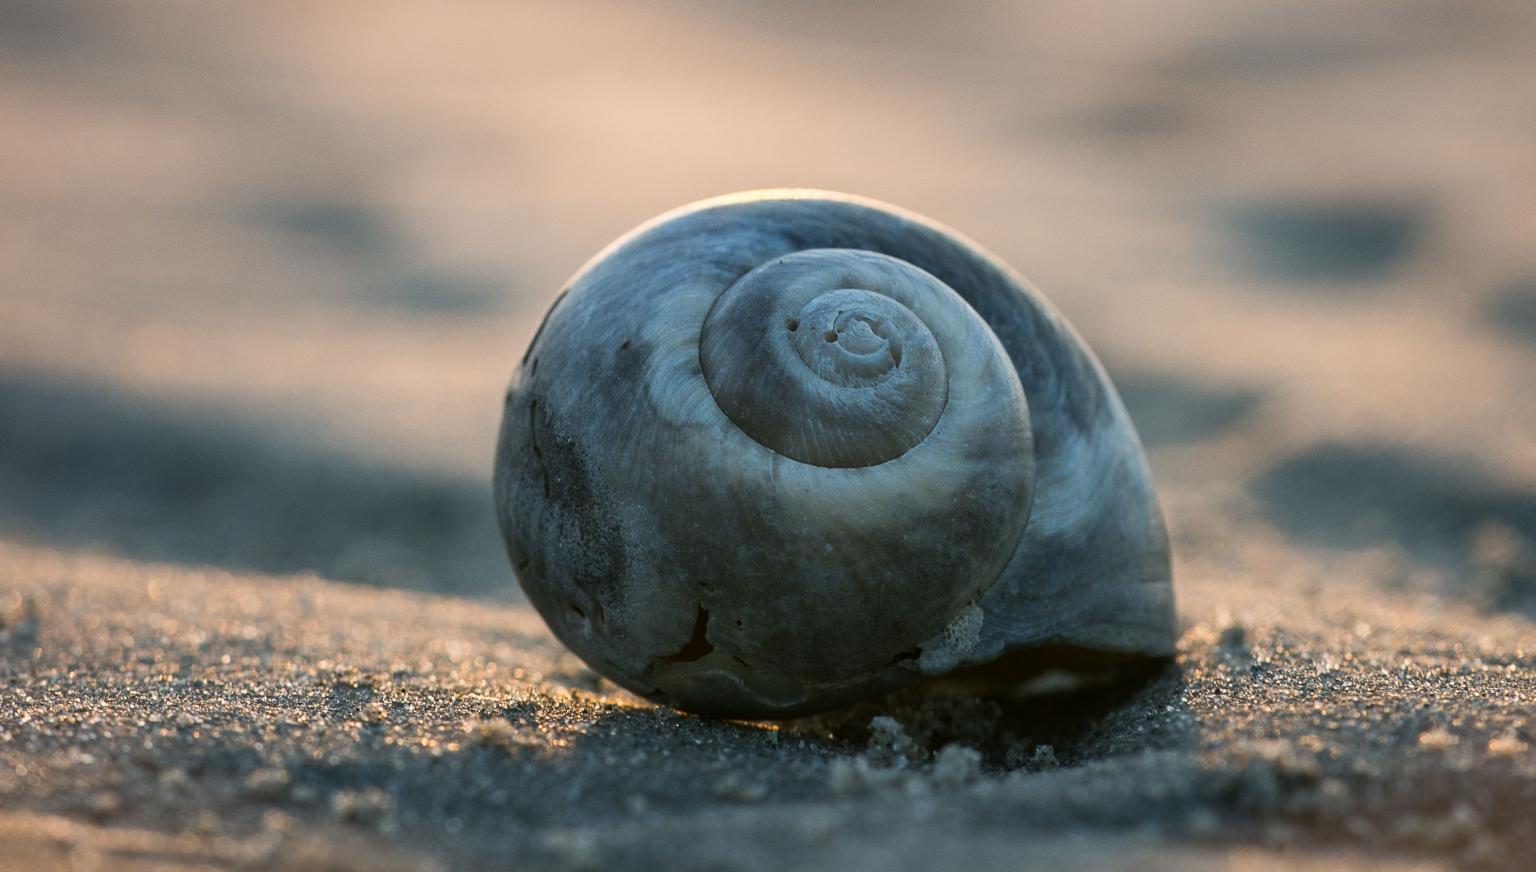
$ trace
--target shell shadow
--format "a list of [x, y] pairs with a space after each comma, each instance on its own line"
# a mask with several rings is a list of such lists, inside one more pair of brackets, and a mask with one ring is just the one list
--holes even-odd
[[[831, 740], [810, 736], [786, 736], [765, 726], [689, 716], [666, 708], [604, 705], [548, 697], [481, 706], [478, 719], [491, 727], [478, 733], [472, 724], [453, 750], [437, 755], [382, 747], [338, 761], [308, 758], [292, 768], [293, 779], [322, 795], [386, 784], [400, 815], [435, 821], [456, 819], [465, 831], [495, 840], [511, 819], [526, 827], [560, 825], [576, 819], [591, 823], [616, 823], [643, 810], [649, 814], [683, 813], [763, 798], [755, 792], [771, 790], [775, 801], [810, 799], [826, 794], [826, 773], [811, 761], [837, 756], [844, 750]], [[340, 717], [354, 716], [373, 700], [366, 690], [341, 702]]]
[[126, 393], [102, 385], [48, 376], [6, 374], [0, 380], [0, 532], [68, 548], [93, 547], [132, 558], [276, 573], [312, 571], [333, 579], [469, 595], [508, 594], [515, 590], [494, 526], [488, 482], [413, 471], [362, 461], [350, 453], [305, 442], [303, 434], [223, 412]]
[[[825, 735], [858, 748], [871, 742], [871, 719], [886, 715], [900, 724], [916, 746], [931, 754], [954, 742], [981, 751], [988, 768], [1033, 770], [1069, 766], [1144, 751], [1194, 748], [1198, 740], [1197, 725], [1182, 697], [1185, 681], [1181, 667], [1174, 661], [1126, 660], [1096, 683], [1085, 684], [1056, 669], [1084, 665], [1081, 649], [1061, 648], [1023, 653], [1024, 659], [1006, 657], [956, 677], [946, 677], [828, 714], [793, 722], [797, 729]], [[975, 680], [999, 688], [996, 674], [1023, 676], [1012, 694], [977, 693]]]
[[[1325, 443], [1289, 457], [1250, 482], [1250, 490], [1260, 501], [1270, 521], [1299, 541], [1333, 550], [1395, 544], [1419, 561], [1458, 570], [1453, 595], [1480, 600], [1493, 607], [1536, 614], [1536, 559], [1529, 552], [1536, 539], [1536, 491], [1508, 487], [1472, 461], [1394, 445]], [[1487, 553], [1490, 536], [1512, 542], [1507, 559]]]

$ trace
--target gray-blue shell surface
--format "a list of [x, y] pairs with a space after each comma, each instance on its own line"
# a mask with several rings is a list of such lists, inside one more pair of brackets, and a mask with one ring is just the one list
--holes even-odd
[[818, 191], [760, 191], [696, 203], [636, 228], [589, 262], [554, 301], [514, 375], [506, 400], [494, 471], [498, 518], [518, 581], [555, 634], [596, 671], [638, 694], [688, 710], [725, 717], [786, 717], [822, 711], [928, 677], [979, 678], [1002, 687], [1057, 664], [1088, 668], [1172, 656], [1176, 633], [1168, 540], [1140, 444], [1113, 386], [1083, 342], [1043, 298], [997, 259], [943, 226], [883, 203]]

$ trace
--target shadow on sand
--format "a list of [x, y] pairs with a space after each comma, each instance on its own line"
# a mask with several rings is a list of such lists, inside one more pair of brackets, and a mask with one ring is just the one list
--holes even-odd
[[1290, 287], [1315, 290], [1320, 293], [1347, 291], [1351, 283], [1378, 280], [1388, 275], [1415, 249], [1428, 221], [1424, 210], [1404, 203], [1348, 200], [1318, 202], [1258, 200], [1231, 204], [1220, 211], [1222, 222], [1231, 235], [1240, 265], [1262, 278], [1284, 282]]
[[[1261, 500], [1271, 521], [1297, 539], [1326, 548], [1359, 548], [1393, 543], [1423, 562], [1457, 568], [1467, 583], [1457, 593], [1487, 597], [1493, 607], [1536, 613], [1536, 575], [1514, 558], [1501, 567], [1479, 566], [1488, 558], [1478, 553], [1491, 535], [1512, 541], [1514, 552], [1536, 541], [1536, 492], [1508, 487], [1471, 461], [1393, 445], [1330, 443], [1312, 447], [1277, 464], [1251, 483], [1252, 492]], [[1490, 591], [1472, 582], [1477, 573], [1492, 569], [1505, 574]]]
[[0, 531], [64, 547], [94, 547], [133, 558], [278, 573], [312, 571], [334, 579], [469, 595], [506, 594], [515, 588], [495, 528], [488, 481], [429, 474], [365, 461], [338, 449], [305, 444], [301, 435], [216, 410], [116, 391], [106, 386], [46, 376], [6, 374], [0, 382]]
[[1486, 312], [1487, 321], [1510, 336], [1531, 344], [1536, 344], [1536, 274], [1527, 278], [1511, 282], [1496, 293]]
[[1133, 421], [1144, 446], [1154, 448], [1194, 442], [1219, 436], [1238, 426], [1261, 406], [1265, 395], [1263, 390], [1209, 385], [1172, 373], [1134, 370], [1112, 372], [1112, 379]]

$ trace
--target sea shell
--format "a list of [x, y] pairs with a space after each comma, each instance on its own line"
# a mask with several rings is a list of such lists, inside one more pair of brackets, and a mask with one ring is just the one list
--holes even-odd
[[586, 265], [555, 301], [524, 356], [507, 395], [496, 461], [496, 506], [510, 557], [523, 588], [556, 635], [595, 670], [636, 693], [691, 711], [731, 717], [785, 717], [823, 710], [927, 677], [953, 675], [1001, 689], [1048, 666], [1093, 669], [1172, 654], [1176, 634], [1167, 536], [1137, 436], [1102, 367], [1057, 313], [1006, 266], [951, 230], [886, 204], [825, 192], [767, 190], [706, 201], [657, 218], [620, 239]]

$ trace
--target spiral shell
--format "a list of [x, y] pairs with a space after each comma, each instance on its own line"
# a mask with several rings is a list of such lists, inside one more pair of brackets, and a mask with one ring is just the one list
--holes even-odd
[[706, 201], [655, 220], [615, 243], [581, 270], [547, 314], [508, 390], [495, 470], [498, 514], [518, 580], [556, 635], [598, 671], [637, 693], [695, 711], [729, 716], [780, 717], [821, 710], [932, 674], [1020, 676], [1040, 664], [1042, 652], [1154, 658], [1171, 654], [1174, 634], [1167, 540], [1136, 437], [1102, 369], [1054, 312], [998, 262], [952, 232], [892, 207], [840, 195], [781, 190]]

